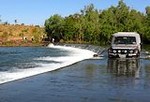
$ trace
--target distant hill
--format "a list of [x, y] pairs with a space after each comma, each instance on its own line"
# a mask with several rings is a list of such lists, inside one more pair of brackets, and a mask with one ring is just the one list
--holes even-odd
[[23, 45], [27, 46], [30, 45], [28, 46], [32, 45], [30, 46], [35, 45], [41, 43], [43, 38], [45, 37], [44, 28], [38, 26], [22, 25], [14, 24], [16, 25], [12, 24], [0, 24], [0, 46], [25, 46]]

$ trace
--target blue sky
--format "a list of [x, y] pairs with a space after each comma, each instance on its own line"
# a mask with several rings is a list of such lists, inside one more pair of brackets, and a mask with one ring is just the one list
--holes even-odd
[[[64, 16], [68, 16], [68, 15], [80, 12], [80, 10], [84, 8], [84, 6], [91, 4], [91, 3], [94, 4], [95, 8], [102, 10], [105, 9], [109, 8], [111, 5], [115, 6], [117, 5], [119, 0], [0, 0], [0, 19], [4, 22], [14, 23], [14, 20], [17, 19], [18, 23], [22, 23], [30, 25], [32, 24], [35, 25], [44, 25], [45, 20], [49, 18], [51, 16], [55, 14], [58, 14], [64, 17]], [[125, 3], [132, 8], [144, 13], [145, 11], [145, 7], [150, 6], [150, 0], [124, 0]]]

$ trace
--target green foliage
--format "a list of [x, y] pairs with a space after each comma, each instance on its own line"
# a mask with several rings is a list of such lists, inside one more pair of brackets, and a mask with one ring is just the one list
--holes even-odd
[[123, 1], [124, 0], [120, 0], [117, 6], [112, 6], [108, 9], [102, 10], [95, 9], [94, 5], [92, 4], [89, 5], [84, 7], [85, 8], [80, 11], [80, 13], [76, 13], [67, 17], [64, 18], [57, 14], [54, 15], [45, 21], [45, 30], [49, 39], [54, 38], [58, 40], [56, 41], [64, 41], [68, 42], [69, 41], [73, 41], [79, 43], [83, 43], [102, 44], [107, 44], [107, 43], [111, 37], [111, 35], [117, 32], [138, 32], [142, 36], [144, 43], [149, 43], [150, 41], [150, 7], [146, 7], [146, 14], [141, 13], [136, 10], [132, 9], [126, 5]]
[[45, 29], [47, 33], [47, 35], [49, 39], [54, 38], [57, 40], [60, 40], [62, 38], [62, 34], [61, 36], [63, 29], [63, 24], [64, 26], [63, 22], [63, 18], [60, 16], [56, 14], [50, 17], [50, 18], [45, 21]]

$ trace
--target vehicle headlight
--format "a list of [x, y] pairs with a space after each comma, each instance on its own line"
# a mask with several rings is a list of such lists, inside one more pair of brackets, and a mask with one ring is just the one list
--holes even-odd
[[121, 50], [118, 50], [118, 53], [121, 53]]
[[135, 51], [131, 50], [128, 52], [132, 53]]
[[138, 49], [135, 49], [134, 52], [135, 53], [137, 54], [138, 53]]
[[113, 53], [116, 53], [118, 51], [114, 50], [113, 49]]
[[124, 53], [127, 53], [127, 50], [124, 50]]

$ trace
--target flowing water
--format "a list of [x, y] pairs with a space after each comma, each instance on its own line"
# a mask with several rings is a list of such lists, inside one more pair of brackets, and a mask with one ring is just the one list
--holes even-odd
[[[107, 56], [107, 49], [106, 49], [102, 47], [89, 45], [74, 44], [61, 45], [60, 47], [59, 45], [55, 46], [50, 44], [48, 47], [1, 47], [0, 50], [0, 84], [15, 80], [16, 80], [24, 78], [54, 70], [59, 69], [64, 67], [81, 61], [87, 59], [93, 58], [93, 55], [96, 53], [104, 57], [102, 59], [106, 60]], [[108, 66], [111, 67], [119, 67], [121, 66], [117, 64], [119, 63], [124, 63], [123, 61], [113, 60], [108, 60]], [[141, 59], [145, 59], [145, 58], [149, 57], [150, 53], [145, 51], [141, 53]], [[127, 59], [125, 64], [127, 65], [131, 63], [142, 63], [135, 60], [135, 62], [132, 58], [132, 60], [129, 59], [128, 61]]]
[[47, 47], [4, 47], [0, 48], [0, 83], [3, 83], [24, 78], [35, 75], [50, 71], [58, 69], [72, 64], [78, 62], [92, 57], [94, 53], [94, 52], [87, 50], [68, 47], [58, 46], [49, 46]]
[[[0, 102], [50, 102], [97, 102], [149, 102], [150, 92], [150, 61], [149, 57], [150, 53], [146, 51], [142, 51], [140, 58], [118, 59], [107, 59], [107, 49], [96, 46], [86, 45], [80, 45], [76, 44], [76, 45], [51, 46], [45, 47], [4, 47], [0, 48], [0, 83], [5, 83], [11, 81], [20, 79], [39, 74], [44, 73], [44, 74], [23, 80], [8, 84], [0, 85]], [[103, 56], [96, 58], [92, 58], [95, 53], [101, 54]], [[61, 70], [55, 70], [59, 68]]]

